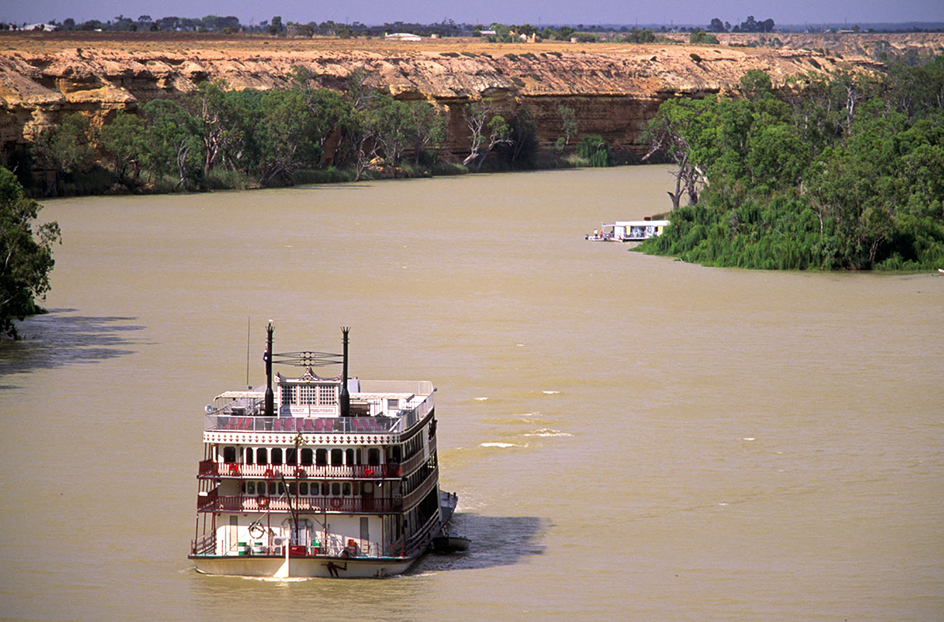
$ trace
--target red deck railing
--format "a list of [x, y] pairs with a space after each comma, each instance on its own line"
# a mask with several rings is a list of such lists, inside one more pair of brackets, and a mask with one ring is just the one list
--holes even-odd
[[352, 514], [357, 513], [389, 513], [399, 511], [402, 507], [402, 498], [382, 498], [378, 499], [361, 497], [315, 497], [301, 496], [289, 498], [285, 495], [278, 497], [237, 495], [233, 496], [221, 496], [212, 491], [206, 495], [198, 498], [198, 510], [206, 512], [259, 512], [272, 511], [287, 512], [293, 509], [302, 513], [323, 513], [328, 512]]
[[217, 478], [227, 477], [257, 479], [289, 480], [302, 479], [345, 479], [366, 480], [400, 478], [402, 467], [398, 464], [337, 466], [319, 465], [257, 465], [230, 463], [216, 463], [209, 459], [199, 462], [198, 476], [202, 477]]

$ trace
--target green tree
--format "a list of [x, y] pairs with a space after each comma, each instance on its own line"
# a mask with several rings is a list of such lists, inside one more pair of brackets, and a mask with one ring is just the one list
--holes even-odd
[[314, 126], [314, 131], [321, 154], [325, 152], [326, 142], [335, 132], [339, 131], [345, 121], [350, 117], [352, 109], [350, 102], [345, 99], [343, 94], [331, 89], [321, 88], [319, 82], [319, 76], [305, 67], [297, 66], [292, 69], [292, 76], [294, 83], [294, 88], [298, 89], [308, 107]]
[[610, 156], [609, 145], [603, 138], [598, 135], [590, 135], [584, 137], [578, 146], [577, 152], [580, 157], [588, 161], [591, 167], [607, 167], [611, 165]]
[[726, 28], [724, 24], [718, 17], [712, 19], [708, 28], [707, 27], [707, 32], [718, 33], [726, 32]]
[[409, 113], [411, 117], [410, 129], [408, 136], [413, 150], [414, 162], [419, 164], [424, 155], [440, 148], [446, 136], [446, 119], [438, 113], [434, 106], [426, 102], [417, 102], [409, 105]]
[[651, 148], [644, 157], [643, 162], [660, 150], [677, 164], [675, 191], [668, 193], [672, 201], [673, 210], [679, 208], [683, 192], [688, 193], [689, 204], [697, 204], [700, 189], [707, 182], [706, 163], [716, 160], [721, 153], [713, 153], [719, 149], [720, 143], [716, 138], [721, 125], [718, 120], [718, 111], [712, 100], [691, 100], [671, 99], [662, 104], [656, 117], [650, 121], [648, 131], [651, 142]]
[[355, 181], [359, 180], [367, 169], [370, 162], [375, 158], [382, 148], [381, 134], [383, 130], [384, 117], [377, 102], [378, 92], [369, 85], [370, 75], [364, 70], [358, 67], [348, 75], [346, 94], [350, 107], [347, 116], [341, 122], [343, 136], [345, 140], [348, 158], [352, 159], [355, 172]]
[[191, 154], [200, 150], [201, 142], [194, 119], [178, 103], [165, 99], [155, 99], [143, 105], [142, 109], [146, 117], [146, 125], [140, 148], [141, 157], [145, 166], [153, 176], [160, 178], [167, 175], [175, 175], [178, 180], [177, 187], [189, 190], [197, 180], [199, 169], [194, 166]]
[[539, 146], [536, 123], [529, 107], [524, 104], [519, 110], [510, 124], [510, 142], [501, 144], [497, 148], [505, 160], [514, 168], [526, 168], [532, 166]]
[[274, 178], [279, 177], [286, 183], [291, 184], [293, 173], [306, 165], [311, 166], [317, 162], [320, 156], [319, 140], [314, 119], [309, 111], [308, 105], [301, 93], [297, 89], [268, 91], [259, 100], [262, 113], [253, 132], [259, 156], [258, 169], [260, 182], [264, 187], [269, 185]]
[[219, 80], [212, 82], [205, 81], [198, 84], [196, 89], [186, 98], [193, 121], [195, 132], [202, 142], [203, 175], [208, 176], [218, 157], [231, 147], [240, 143], [242, 138], [236, 117], [236, 113], [226, 96], [226, 80]]
[[34, 144], [36, 153], [46, 170], [47, 187], [46, 194], [52, 196], [61, 193], [62, 185], [66, 175], [89, 170], [94, 160], [94, 150], [91, 145], [92, 135], [89, 118], [79, 112], [64, 116], [59, 125], [43, 128]]
[[578, 130], [578, 126], [574, 109], [562, 104], [557, 107], [561, 116], [561, 129], [564, 135], [558, 138], [556, 146], [558, 151], [563, 152], [572, 139], [576, 137]]
[[700, 29], [694, 29], [690, 35], [690, 43], [695, 44], [718, 44], [719, 40], [712, 34], [707, 33]]
[[470, 132], [470, 153], [462, 163], [467, 166], [475, 162], [479, 171], [486, 157], [490, 153], [499, 145], [511, 143], [511, 128], [502, 116], [493, 112], [491, 103], [481, 104], [474, 101], [463, 110], [463, 114]]
[[656, 37], [651, 29], [639, 29], [634, 26], [625, 37], [625, 41], [628, 43], [643, 44], [648, 43], [652, 43], [656, 41]]
[[760, 97], [768, 96], [772, 94], [772, 83], [769, 74], [761, 70], [751, 69], [746, 72], [739, 80], [741, 90], [745, 95], [751, 99], [756, 99]]
[[35, 201], [24, 196], [22, 187], [12, 172], [0, 166], [0, 334], [17, 338], [17, 332], [13, 320], [22, 320], [27, 316], [41, 311], [36, 301], [43, 300], [50, 288], [49, 275], [55, 263], [52, 256], [52, 246], [62, 238], [56, 221], [39, 225], [34, 234], [33, 226], [41, 206]]
[[102, 128], [99, 137], [99, 144], [106, 157], [111, 161], [116, 178], [119, 183], [126, 185], [130, 183], [129, 171], [134, 171], [136, 176], [138, 167], [139, 151], [144, 130], [144, 123], [138, 116], [120, 110], [113, 121]]
[[371, 98], [368, 110], [370, 121], [375, 127], [376, 140], [382, 150], [387, 161], [394, 166], [399, 166], [404, 151], [411, 142], [411, 138], [415, 133], [415, 125], [408, 104], [396, 100], [388, 95], [378, 92]]

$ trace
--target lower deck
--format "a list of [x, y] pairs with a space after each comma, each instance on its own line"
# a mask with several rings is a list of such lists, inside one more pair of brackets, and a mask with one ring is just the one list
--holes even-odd
[[407, 558], [383, 557], [357, 557], [343, 558], [324, 556], [295, 556], [290, 553], [284, 556], [257, 555], [237, 556], [190, 556], [195, 563], [198, 572], [213, 575], [278, 578], [379, 578], [403, 573], [418, 559], [419, 554]]

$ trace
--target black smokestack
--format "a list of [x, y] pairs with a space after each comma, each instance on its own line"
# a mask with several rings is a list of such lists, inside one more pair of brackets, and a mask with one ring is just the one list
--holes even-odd
[[271, 320], [267, 327], [267, 345], [264, 357], [266, 369], [267, 385], [265, 396], [265, 416], [274, 416], [274, 396], [272, 386], [272, 361], [273, 333], [274, 329]]
[[343, 348], [342, 369], [340, 393], [339, 398], [340, 412], [340, 416], [345, 417], [350, 416], [350, 397], [347, 385], [348, 383], [348, 348], [349, 338], [348, 336], [350, 328], [346, 327], [342, 327], [343, 339]]

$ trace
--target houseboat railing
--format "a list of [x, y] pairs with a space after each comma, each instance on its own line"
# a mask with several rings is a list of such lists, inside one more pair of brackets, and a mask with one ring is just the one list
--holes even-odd
[[287, 494], [276, 497], [244, 495], [224, 496], [215, 494], [215, 490], [205, 496], [198, 497], [198, 511], [209, 512], [250, 512], [265, 511], [288, 512], [293, 509], [301, 513], [388, 513], [400, 511], [403, 505], [403, 499], [399, 497], [389, 498], [337, 497], [326, 497], [292, 496], [290, 500]]
[[226, 413], [214, 412], [205, 415], [205, 431], [214, 431], [321, 434], [387, 434], [399, 432], [407, 428], [403, 427], [404, 421], [395, 417], [292, 417], [236, 416]]
[[365, 480], [399, 478], [401, 474], [401, 466], [397, 464], [337, 466], [317, 465], [282, 465], [223, 463], [216, 463], [209, 459], [199, 462], [199, 476], [214, 478], [236, 478], [282, 480], [282, 478], [292, 481], [296, 479], [352, 479]]
[[191, 554], [194, 555], [211, 555], [215, 554], [216, 546], [216, 541], [215, 532], [202, 535], [195, 540], [192, 541]]
[[[360, 479], [364, 480], [396, 478], [410, 474], [428, 459], [424, 453], [419, 452], [402, 463], [393, 462], [380, 465], [339, 465], [287, 464], [278, 465], [264, 464], [247, 464], [204, 460], [199, 463], [198, 478], [240, 478], [251, 479], [255, 478], [276, 479]], [[435, 453], [437, 442], [435, 436], [430, 442], [428, 449], [429, 454]]]
[[439, 472], [438, 465], [423, 481], [417, 488], [407, 494], [402, 501], [404, 507], [409, 508], [419, 503], [437, 484]]
[[414, 409], [398, 411], [399, 415], [394, 417], [379, 416], [369, 417], [286, 417], [242, 416], [216, 411], [205, 415], [205, 431], [214, 431], [321, 434], [381, 434], [402, 433], [420, 421], [428, 414], [433, 406], [426, 400]]
[[[327, 544], [321, 541], [321, 534], [316, 534], [308, 544], [299, 545], [295, 544], [289, 545], [289, 557], [295, 558], [302, 557], [365, 558], [378, 558], [385, 555], [379, 542], [350, 538], [329, 533]], [[272, 540], [279, 540], [283, 538], [267, 538], [262, 541], [249, 540], [250, 544], [244, 554], [235, 545], [222, 554], [226, 556], [270, 556], [283, 557], [286, 551], [283, 544], [268, 543]], [[191, 556], [216, 556], [216, 539], [209, 533], [192, 542]]]

